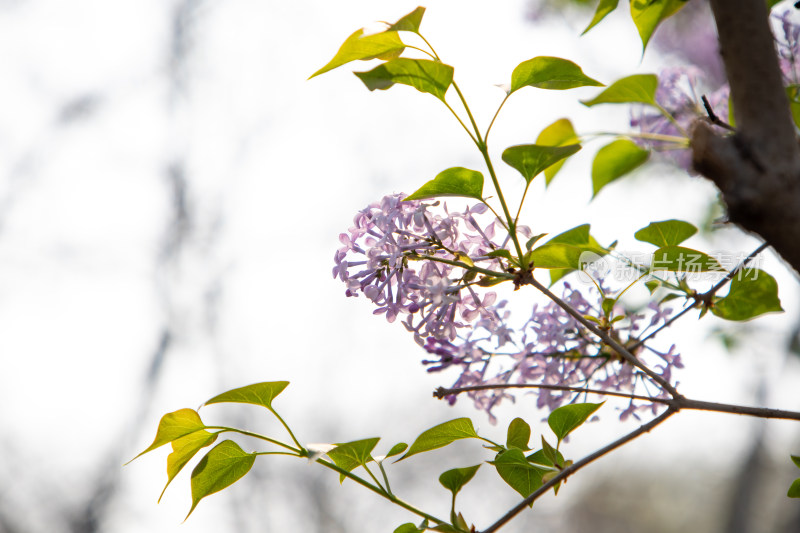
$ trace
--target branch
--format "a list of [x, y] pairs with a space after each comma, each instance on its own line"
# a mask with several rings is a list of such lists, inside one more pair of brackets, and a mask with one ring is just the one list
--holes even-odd
[[676, 412], [671, 406], [666, 412], [612, 443], [565, 468], [553, 478], [523, 500], [488, 528], [481, 533], [494, 533], [542, 495], [553, 487], [590, 463], [658, 426]]
[[694, 168], [717, 185], [727, 206], [729, 219], [747, 231], [755, 232], [771, 245], [796, 271], [800, 271], [800, 187], [800, 152], [777, 58], [773, 36], [770, 29], [766, 4], [763, 0], [710, 0], [718, 31], [721, 52], [730, 84], [737, 130], [734, 135], [720, 134], [706, 121], [696, 121], [690, 134]]
[[487, 384], [452, 388], [439, 387], [434, 391], [433, 396], [438, 399], [442, 399], [448, 396], [455, 395], [465, 392], [484, 390], [518, 388], [529, 388], [575, 392], [581, 394], [585, 393], [603, 396], [611, 396], [652, 402], [666, 404], [672, 404], [673, 400], [666, 398], [657, 398], [613, 391], [566, 386], [550, 384]]

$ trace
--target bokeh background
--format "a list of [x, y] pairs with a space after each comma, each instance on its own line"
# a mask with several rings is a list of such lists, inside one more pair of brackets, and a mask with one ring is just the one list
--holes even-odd
[[[189, 502], [188, 467], [156, 506], [165, 476], [166, 449], [121, 466], [149, 444], [162, 413], [197, 405], [220, 391], [258, 381], [291, 380], [276, 405], [304, 442], [334, 442], [380, 435], [387, 447], [444, 420], [470, 415], [481, 430], [499, 438], [512, 416], [524, 416], [540, 434], [544, 417], [525, 396], [501, 410], [497, 427], [463, 400], [453, 408], [430, 398], [434, 387], [450, 384], [455, 376], [427, 374], [419, 362], [425, 356], [401, 326], [376, 317], [364, 299], [346, 299], [342, 284], [331, 279], [332, 255], [356, 211], [385, 194], [412, 190], [447, 166], [481, 167], [480, 156], [437, 100], [404, 87], [371, 95], [345, 68], [306, 82], [353, 30], [377, 20], [395, 20], [418, 5], [404, 1], [241, 0], [1, 0], [0, 5], [0, 507], [0, 533], [34, 533], [264, 531], [388, 531], [413, 518], [332, 474], [299, 461], [261, 458], [248, 476], [233, 488], [206, 499], [183, 525]], [[800, 506], [784, 494], [796, 471], [787, 456], [800, 448], [797, 425], [691, 412], [675, 419], [571, 479], [558, 497], [547, 496], [507, 531], [648, 532], [701, 531], [735, 533], [800, 531]], [[539, 54], [570, 58], [602, 81], [682, 63], [693, 50], [689, 36], [711, 31], [703, 1], [691, 1], [692, 15], [666, 24], [659, 42], [643, 59], [637, 34], [624, 13], [578, 39], [591, 14], [575, 2], [432, 0], [422, 30], [455, 73], [484, 128], [516, 64]], [[732, 327], [718, 321], [686, 319], [664, 341], [677, 342], [687, 367], [679, 377], [687, 396], [800, 410], [798, 360], [792, 351], [798, 314], [796, 281], [775, 257], [765, 253], [761, 265], [779, 278], [786, 314]], [[635, 249], [632, 232], [653, 220], [684, 218], [706, 228], [718, 216], [713, 186], [666, 165], [655, 164], [590, 201], [590, 154], [599, 145], [588, 145], [546, 193], [539, 187], [528, 200], [527, 223], [553, 234], [588, 221], [602, 243], [620, 239], [620, 250]], [[495, 148], [532, 141], [554, 119], [570, 115], [580, 131], [626, 130], [628, 115], [624, 109], [586, 110], [574, 102], [595, 92], [585, 88], [558, 95], [529, 89], [510, 100], [492, 132]], [[457, 442], [450, 453], [418, 458], [397, 469], [397, 492], [443, 515], [449, 499], [436, 480], [440, 471], [485, 459], [475, 444]], [[485, 466], [461, 498], [468, 518], [484, 528], [519, 499]], [[585, 427], [569, 448], [576, 458], [635, 426], [619, 423], [610, 403], [602, 422]], [[275, 423], [256, 408], [215, 406], [203, 410], [205, 419], [277, 433]], [[759, 242], [725, 226], [693, 242], [712, 250], [751, 251]], [[705, 65], [709, 87], [722, 82], [712, 62]], [[518, 178], [509, 172], [503, 177], [513, 191]]]

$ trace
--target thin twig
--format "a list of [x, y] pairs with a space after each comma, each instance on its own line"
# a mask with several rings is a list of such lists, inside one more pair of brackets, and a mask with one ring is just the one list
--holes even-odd
[[590, 463], [643, 434], [649, 432], [678, 411], [671, 407], [667, 411], [656, 418], [601, 449], [563, 469], [553, 478], [523, 500], [488, 528], [481, 533], [493, 533], [498, 530], [543, 494], [550, 490], [550, 489]]
[[586, 393], [604, 396], [610, 396], [647, 401], [671, 405], [673, 401], [667, 398], [657, 398], [613, 391], [548, 384], [486, 384], [482, 385], [448, 388], [440, 387], [432, 394], [436, 399], [442, 399], [447, 396], [454, 395], [464, 392], [484, 390], [518, 388], [529, 388], [566, 391], [580, 393]]
[[703, 294], [695, 296], [695, 300], [692, 305], [688, 306], [679, 313], [668, 320], [664, 324], [640, 339], [633, 344], [630, 349], [635, 350], [662, 330], [670, 326], [679, 318], [683, 316], [691, 310], [696, 308], [700, 302], [707, 302], [742, 269], [759, 254], [767, 248], [769, 244], [765, 242], [752, 252], [733, 269], [721, 280], [710, 289]]
[[714, 125], [721, 127], [730, 131], [736, 131], [734, 127], [727, 123], [723, 121], [716, 115], [711, 106], [706, 96], [702, 94], [701, 99], [709, 120]]
[[581, 324], [597, 336], [618, 354], [630, 364], [641, 370], [664, 390], [674, 398], [682, 397], [677, 390], [661, 376], [649, 368], [641, 362], [628, 350], [592, 323], [585, 318], [578, 312], [531, 276], [530, 276], [527, 282], [535, 287], [549, 298]]

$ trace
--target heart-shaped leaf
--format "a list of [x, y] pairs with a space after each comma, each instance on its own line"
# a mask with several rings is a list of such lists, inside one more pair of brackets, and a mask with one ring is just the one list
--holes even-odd
[[397, 31], [387, 31], [374, 34], [364, 35], [364, 29], [359, 29], [347, 38], [333, 58], [327, 64], [311, 75], [309, 79], [356, 60], [365, 60], [377, 58], [382, 56], [398, 54], [404, 50], [405, 46], [399, 37]]
[[354, 72], [356, 76], [360, 78], [370, 91], [388, 89], [397, 83], [410, 86], [422, 92], [431, 94], [444, 101], [446, 92], [452, 83], [454, 69], [450, 66], [437, 61], [401, 58], [397, 58], [388, 61], [367, 72]]
[[595, 97], [596, 98], [580, 102], [589, 107], [599, 104], [610, 103], [641, 103], [656, 106], [655, 94], [658, 84], [658, 80], [656, 76], [652, 74], [636, 74], [620, 79], [613, 83]]
[[502, 160], [522, 174], [523, 178], [529, 183], [540, 173], [552, 165], [572, 155], [581, 149], [581, 145], [575, 144], [564, 146], [546, 146], [534, 144], [528, 145], [519, 145], [510, 147], [505, 150], [502, 155]]
[[512, 76], [510, 93], [527, 86], [553, 90], [562, 90], [585, 86], [604, 86], [604, 84], [585, 75], [580, 67], [572, 61], [556, 57], [540, 56], [520, 63], [513, 71]]
[[428, 182], [415, 192], [403, 200], [418, 200], [449, 196], [455, 196], [472, 198], [482, 200], [482, 193], [484, 178], [480, 172], [460, 167], [452, 167], [441, 172], [432, 180]]
[[242, 478], [250, 469], [254, 463], [256, 457], [255, 453], [246, 453], [234, 441], [225, 440], [209, 451], [197, 465], [192, 472], [191, 479], [192, 505], [187, 517], [191, 514], [201, 500], [208, 495], [221, 491]]

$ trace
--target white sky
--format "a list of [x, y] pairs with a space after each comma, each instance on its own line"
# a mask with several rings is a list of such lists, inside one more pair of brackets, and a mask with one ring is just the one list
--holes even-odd
[[[170, 60], [172, 12], [182, 3], [150, 0], [0, 1], [0, 424], [20, 464], [36, 464], [30, 484], [52, 484], [52, 492], [68, 491], [73, 480], [98, 470], [98, 457], [125, 438], [125, 461], [151, 441], [158, 419], [165, 412], [196, 405], [222, 390], [257, 381], [290, 380], [292, 384], [277, 405], [308, 442], [382, 435], [386, 444], [411, 438], [431, 424], [464, 414], [499, 435], [463, 401], [455, 411], [429, 398], [435, 387], [452, 379], [426, 374], [419, 364], [422, 354], [400, 324], [388, 325], [363, 301], [343, 298], [344, 287], [331, 279], [332, 256], [355, 211], [388, 192], [411, 191], [447, 166], [481, 167], [478, 156], [456, 124], [432, 98], [405, 87], [370, 95], [346, 67], [308, 82], [305, 78], [326, 62], [352, 30], [376, 20], [392, 20], [412, 10], [417, 2], [393, 1], [200, 1], [189, 18], [186, 57], [177, 70]], [[478, 120], [485, 127], [502, 92], [494, 84], [507, 82], [514, 65], [537, 55], [556, 55], [578, 61], [586, 73], [605, 82], [653, 66], [650, 56], [640, 65], [640, 45], [631, 25], [606, 24], [584, 38], [573, 38], [585, 24], [577, 20], [570, 34], [557, 22], [538, 26], [524, 22], [525, 2], [438, 0], [428, 4], [423, 30], [445, 60], [453, 66]], [[589, 205], [589, 153], [579, 155], [546, 197], [540, 189], [529, 201], [529, 224], [556, 233], [590, 221], [601, 243], [617, 239], [632, 247], [631, 233], [654, 219], [685, 218], [698, 223], [713, 190], [701, 181], [675, 177], [662, 169], [652, 180], [637, 178], [642, 187], [625, 196], [611, 187]], [[224, 524], [213, 497], [200, 505], [188, 523], [179, 526], [188, 507], [188, 478], [175, 480], [164, 501], [156, 508], [165, 455], [151, 456], [122, 470], [127, 493], [122, 507], [115, 507], [108, 531], [199, 532]], [[543, 127], [565, 114], [582, 130], [625, 128], [627, 113], [619, 109], [588, 112], [573, 102], [596, 92], [583, 88], [563, 95], [527, 89], [510, 100], [492, 132], [498, 156], [503, 146], [533, 141]], [[688, 389], [712, 400], [751, 401], [754, 368], [778, 377], [784, 370], [779, 356], [725, 358], [685, 323], [680, 347], [687, 365], [680, 378]], [[735, 420], [722, 419], [714, 434], [685, 446], [686, 432], [707, 426], [709, 418], [687, 416], [674, 424], [676, 437], [647, 439], [648, 448], [705, 461], [727, 445], [731, 457], [742, 449], [734, 436], [743, 429]], [[177, 256], [164, 257], [165, 241], [173, 216], [167, 174], [170, 165], [182, 165], [186, 178], [190, 221]], [[145, 432], [133, 428], [149, 359], [168, 327], [173, 332], [164, 373], [143, 416]], [[777, 407], [796, 408], [796, 367], [769, 391]], [[796, 289], [789, 277], [775, 265], [771, 271], [780, 276], [788, 316], [797, 316]], [[730, 235], [715, 245], [755, 248], [754, 240]], [[764, 321], [768, 332], [785, 330], [790, 320], [770, 317]], [[24, 476], [18, 465], [0, 466], [0, 475]], [[586, 430], [605, 440], [608, 430]], [[542, 415], [528, 411], [531, 423]]]

